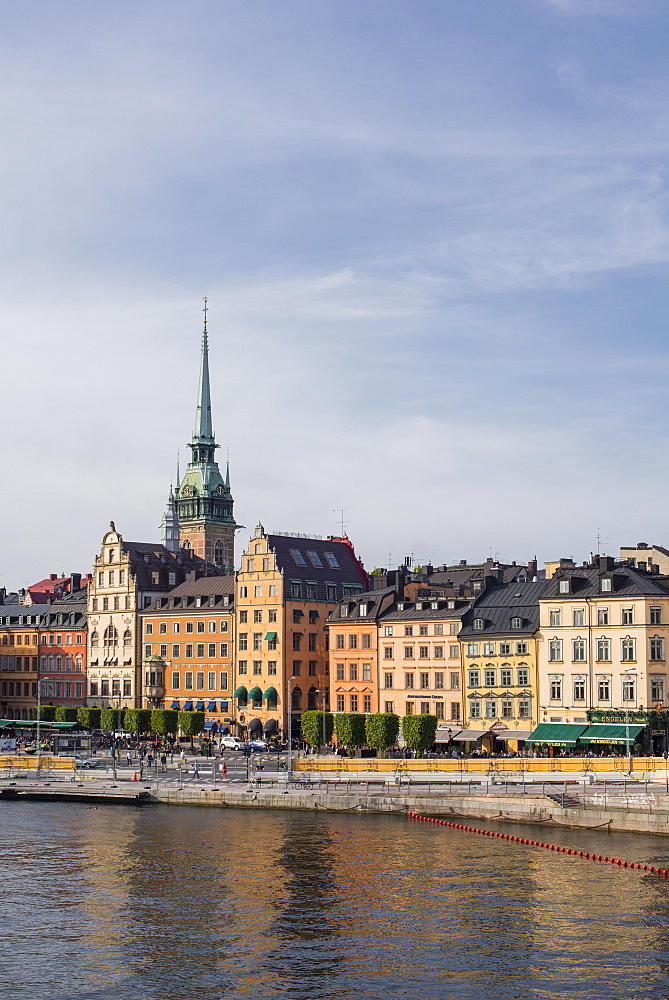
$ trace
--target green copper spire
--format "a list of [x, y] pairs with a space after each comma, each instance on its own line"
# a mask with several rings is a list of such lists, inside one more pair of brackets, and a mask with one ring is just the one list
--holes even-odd
[[200, 374], [195, 427], [193, 437], [193, 443], [214, 444], [214, 436], [212, 427], [210, 386], [208, 356], [207, 308], [207, 298], [204, 297], [204, 323], [202, 337]]

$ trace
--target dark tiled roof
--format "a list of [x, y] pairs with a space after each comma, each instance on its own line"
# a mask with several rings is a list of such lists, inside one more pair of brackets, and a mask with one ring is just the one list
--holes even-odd
[[[532, 634], [539, 628], [539, 601], [544, 595], [548, 585], [546, 581], [506, 584], [493, 588], [478, 599], [467, 615], [460, 636], [473, 638], [495, 635], [513, 635]], [[512, 628], [511, 620], [515, 618], [520, 618], [522, 625], [518, 628]], [[474, 629], [473, 622], [482, 618], [483, 629]]]
[[[429, 584], [442, 585], [465, 586], [474, 580], [482, 580], [485, 575], [491, 575], [490, 568], [482, 566], [468, 566], [462, 567], [458, 566], [433, 573], [429, 577]], [[501, 574], [501, 582], [506, 583], [527, 575], [527, 567], [520, 565], [500, 566]]]
[[[87, 620], [87, 611], [86, 590], [81, 590], [62, 599], [55, 601], [43, 611], [40, 625], [41, 629], [50, 628], [85, 628]], [[57, 620], [62, 616], [62, 622]]]
[[[127, 542], [123, 540], [122, 549], [130, 556], [132, 571], [136, 577], [139, 589], [144, 590], [158, 590], [165, 591], [168, 587], [168, 572], [176, 573], [178, 582], [182, 583], [190, 573], [211, 577], [222, 575], [222, 570], [183, 549], [173, 553], [163, 545], [155, 543]], [[159, 572], [159, 583], [153, 583], [152, 572]]]
[[[232, 610], [234, 605], [235, 579], [235, 574], [228, 574], [224, 576], [212, 577], [204, 577], [194, 580], [188, 580], [181, 584], [159, 599], [142, 613], [155, 612], [163, 614], [167, 611], [181, 611], [186, 608], [198, 610]], [[196, 601], [197, 597], [215, 598], [214, 604], [204, 603], [198, 608]], [[223, 599], [228, 598], [227, 604]]]
[[[392, 606], [395, 600], [396, 592], [395, 587], [389, 587], [377, 590], [368, 591], [348, 597], [341, 601], [328, 618], [328, 622], [335, 622], [339, 624], [346, 622], [374, 621], [384, 614], [386, 610]], [[362, 604], [367, 605], [367, 615], [360, 615], [360, 608]], [[347, 612], [343, 617], [341, 613], [343, 607]]]
[[[28, 626], [37, 626], [40, 622], [48, 609], [43, 605], [13, 605], [0, 605], [0, 627], [12, 628]], [[23, 618], [23, 624], [19, 624], [19, 618]]]
[[423, 609], [418, 609], [415, 604], [405, 602], [404, 610], [393, 609], [387, 614], [383, 616], [383, 621], [404, 621], [429, 620], [442, 621], [462, 618], [471, 606], [470, 602], [463, 603], [459, 607], [451, 608], [446, 607], [446, 601], [442, 600], [440, 608], [434, 609], [430, 606], [430, 602], [417, 602], [427, 606]]
[[[592, 597], [616, 597], [667, 596], [669, 592], [669, 577], [645, 573], [629, 566], [617, 564], [609, 571], [602, 572], [597, 566], [586, 566], [559, 570], [547, 583], [544, 599], [557, 600], [573, 600], [574, 596], [581, 598]], [[559, 579], [570, 578], [572, 588], [570, 593], [559, 593]], [[612, 580], [612, 590], [603, 593], [601, 589], [601, 576], [610, 576]]]
[[[318, 600], [327, 600], [326, 583], [337, 583], [337, 600], [343, 596], [342, 586], [346, 584], [358, 586], [367, 591], [370, 584], [363, 566], [357, 558], [351, 544], [346, 542], [332, 539], [315, 539], [271, 534], [267, 536], [269, 548], [276, 553], [277, 566], [287, 580], [317, 583]], [[299, 552], [305, 565], [300, 565], [292, 555], [291, 550]], [[333, 556], [337, 566], [332, 566], [327, 555]], [[309, 553], [315, 553], [315, 558], [313, 563]]]

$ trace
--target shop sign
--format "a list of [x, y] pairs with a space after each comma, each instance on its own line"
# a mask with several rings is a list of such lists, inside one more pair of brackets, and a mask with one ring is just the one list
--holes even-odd
[[648, 715], [645, 711], [633, 710], [627, 712], [623, 710], [592, 710], [587, 713], [589, 723], [603, 723], [624, 724], [627, 722], [646, 725], [648, 721]]

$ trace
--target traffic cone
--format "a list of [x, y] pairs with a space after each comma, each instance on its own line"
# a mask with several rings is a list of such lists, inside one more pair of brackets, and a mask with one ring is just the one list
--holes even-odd
[[133, 781], [136, 782], [138, 781], [137, 772], [134, 772]]

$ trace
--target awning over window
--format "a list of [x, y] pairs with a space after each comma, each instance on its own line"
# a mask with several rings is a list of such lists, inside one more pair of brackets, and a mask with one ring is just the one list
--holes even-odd
[[226, 701], [222, 701], [221, 704], [221, 711], [223, 712], [227, 712], [228, 710], [228, 702]]
[[270, 686], [263, 694], [263, 699], [272, 700], [277, 698], [277, 691], [274, 686]]
[[274, 719], [271, 719], [266, 722], [264, 727], [264, 731], [266, 735], [273, 735], [277, 734], [279, 730], [278, 721]]
[[196, 711], [203, 711], [204, 709], [204, 702], [205, 701], [201, 700], [196, 702]]
[[246, 698], [248, 694], [246, 687], [242, 685], [237, 688], [234, 693], [233, 698]]
[[532, 735], [530, 730], [520, 731], [506, 730], [501, 732], [495, 732], [495, 737], [500, 740], [504, 741], [515, 740], [525, 741]]
[[213, 720], [206, 720], [204, 728], [206, 729], [210, 729], [215, 725], [215, 721]]
[[214, 701], [209, 701], [207, 705], [207, 711], [216, 711], [216, 702]]
[[259, 686], [255, 686], [248, 692], [248, 697], [253, 700], [262, 700], [262, 692]]
[[185, 703], [183, 707], [183, 711], [192, 711], [193, 704], [192, 700], [190, 700]]
[[459, 742], [474, 742], [483, 736], [487, 734], [488, 730], [470, 730], [464, 729], [457, 734], [453, 739]]
[[601, 744], [633, 744], [636, 737], [645, 727], [638, 724], [631, 724], [627, 727], [623, 724], [593, 724], [587, 728], [580, 738], [580, 743]]
[[532, 733], [526, 742], [537, 743], [544, 743], [556, 746], [575, 746], [577, 740], [588, 727], [581, 724], [553, 723], [540, 723]]
[[452, 727], [445, 727], [441, 725], [438, 725], [435, 736], [435, 743], [444, 743], [450, 740], [455, 740], [462, 730], [459, 726], [455, 725]]
[[277, 635], [278, 634], [274, 631], [275, 632], [268, 632], [265, 637], [266, 642], [267, 641], [272, 641], [276, 639]]
[[179, 708], [179, 702], [175, 700], [174, 702], [173, 700], [170, 706], [171, 710], [178, 710]]

